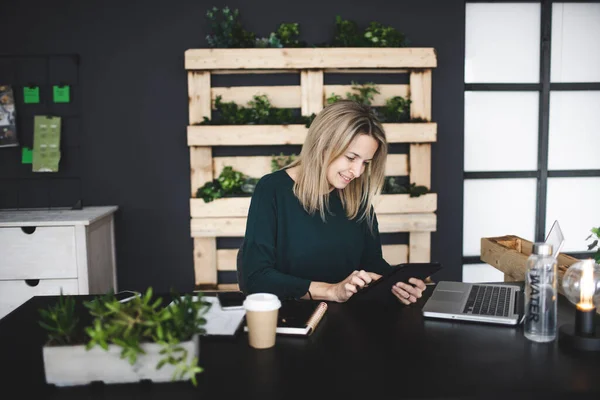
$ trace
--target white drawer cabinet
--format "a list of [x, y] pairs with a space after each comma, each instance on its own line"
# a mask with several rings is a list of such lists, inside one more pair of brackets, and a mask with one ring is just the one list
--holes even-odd
[[85, 207], [81, 210], [43, 210], [21, 211], [0, 211], [0, 319], [33, 296], [40, 295], [58, 295], [61, 291], [65, 294], [98, 294], [105, 293], [110, 289], [117, 290], [114, 235], [114, 214], [118, 207]]

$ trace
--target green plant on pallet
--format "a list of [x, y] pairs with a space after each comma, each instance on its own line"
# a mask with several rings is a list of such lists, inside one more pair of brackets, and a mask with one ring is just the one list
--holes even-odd
[[233, 102], [223, 102], [220, 95], [215, 98], [214, 107], [218, 114], [217, 118], [211, 119], [205, 116], [200, 125], [264, 125], [309, 124], [314, 117], [298, 116], [294, 116], [291, 109], [277, 108], [273, 107], [266, 95], [254, 95], [252, 100], [247, 103], [248, 107], [241, 106]]
[[382, 190], [382, 194], [408, 194], [412, 197], [418, 197], [429, 192], [429, 190], [427, 187], [420, 185], [416, 185], [415, 183], [411, 183], [408, 185], [403, 185], [398, 183], [395, 177], [389, 176], [385, 178], [384, 185]]
[[278, 154], [280, 155], [273, 155], [271, 161], [271, 171], [274, 172], [279, 170], [287, 166], [297, 159], [297, 154], [285, 155], [282, 153]]
[[75, 309], [75, 300], [73, 296], [65, 296], [61, 293], [58, 302], [38, 311], [41, 317], [39, 323], [47, 332], [48, 336], [46, 346], [60, 346], [84, 344], [88, 350], [97, 346], [105, 350], [109, 350], [109, 343], [121, 347], [120, 357], [133, 365], [139, 356], [145, 353], [141, 346], [144, 343], [157, 343], [162, 347], [161, 356], [156, 368], [160, 370], [166, 363], [175, 366], [173, 379], [189, 377], [193, 384], [197, 385], [196, 374], [204, 371], [198, 364], [198, 358], [194, 356], [189, 364], [187, 361], [188, 353], [180, 344], [191, 339], [196, 335], [205, 333], [204, 326], [206, 322], [204, 315], [211, 305], [202, 299], [202, 293], [188, 294], [183, 296], [173, 293], [173, 302], [167, 306], [162, 306], [163, 298], [154, 296], [151, 286], [145, 292], [122, 304], [111, 291], [83, 303], [92, 319], [91, 325], [81, 328]]
[[259, 179], [255, 178], [249, 177], [242, 173], [233, 169], [231, 166], [225, 166], [219, 176], [211, 181], [207, 182], [197, 190], [196, 197], [201, 198], [207, 203], [219, 198], [245, 195], [253, 193], [256, 184]]

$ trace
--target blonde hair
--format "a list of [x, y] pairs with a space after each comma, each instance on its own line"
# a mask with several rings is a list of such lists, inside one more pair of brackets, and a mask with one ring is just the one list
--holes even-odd
[[334, 160], [343, 155], [354, 138], [363, 134], [374, 138], [379, 144], [371, 162], [366, 165], [364, 173], [349, 183], [347, 187], [339, 191], [341, 200], [349, 219], [359, 217], [359, 221], [366, 217], [370, 231], [373, 227], [374, 213], [371, 206], [375, 197], [382, 189], [385, 176], [385, 165], [388, 148], [384, 129], [370, 107], [350, 100], [340, 100], [325, 107], [315, 118], [308, 130], [307, 136], [299, 156], [288, 168], [299, 166], [293, 190], [305, 210], [312, 215], [318, 210], [323, 221], [327, 221], [325, 215], [329, 210], [328, 205], [330, 186], [327, 177], [327, 169]]

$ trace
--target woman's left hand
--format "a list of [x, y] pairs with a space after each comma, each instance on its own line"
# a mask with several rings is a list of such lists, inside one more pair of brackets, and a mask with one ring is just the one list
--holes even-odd
[[415, 278], [409, 278], [409, 284], [402, 282], [397, 282], [392, 288], [392, 292], [403, 304], [408, 305], [416, 302], [418, 298], [422, 297], [422, 292], [426, 291], [426, 285], [422, 280]]

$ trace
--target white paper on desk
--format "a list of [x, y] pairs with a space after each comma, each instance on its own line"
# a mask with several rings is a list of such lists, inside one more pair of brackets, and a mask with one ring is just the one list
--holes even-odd
[[[207, 322], [203, 327], [206, 331], [205, 335], [228, 336], [234, 335], [244, 319], [245, 313], [245, 309], [229, 310], [223, 310], [217, 297], [207, 296], [203, 296], [202, 300], [212, 304], [204, 316]], [[198, 297], [193, 297], [194, 302]]]

